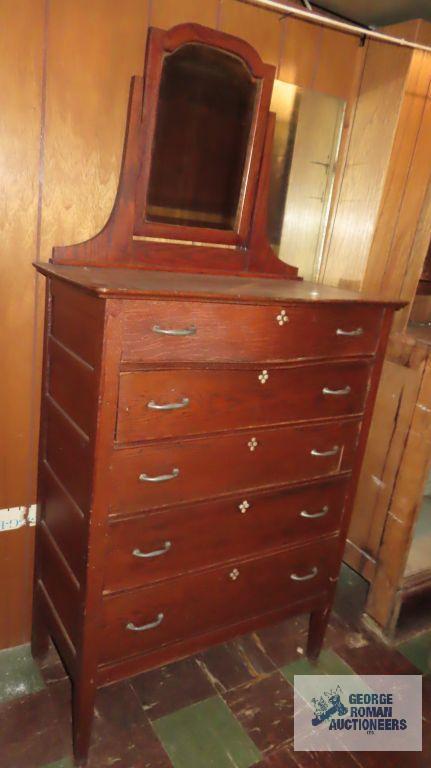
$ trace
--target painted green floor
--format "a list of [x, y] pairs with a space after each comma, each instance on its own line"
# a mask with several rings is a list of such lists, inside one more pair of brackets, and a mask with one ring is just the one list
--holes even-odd
[[174, 713], [155, 721], [154, 726], [156, 733], [164, 746], [175, 768], [234, 768], [249, 768], [261, 759], [261, 753], [218, 695], [206, 700], [181, 709]]
[[[316, 665], [305, 659], [307, 617], [299, 617], [221, 645], [187, 659], [101, 690], [98, 695], [88, 768], [293, 768], [375, 768], [374, 753], [349, 753], [297, 753], [293, 752], [293, 682], [295, 674], [416, 673], [420, 670], [424, 675], [424, 738], [428, 739], [423, 756], [411, 752], [390, 756], [389, 768], [428, 768], [431, 764], [431, 674], [429, 663], [431, 655], [431, 632], [404, 643], [396, 650], [391, 650], [361, 633], [357, 621], [365, 594], [363, 580], [344, 568], [337, 598], [337, 614], [331, 619], [325, 647]], [[54, 650], [40, 670], [32, 660], [27, 645], [0, 653], [0, 768], [71, 768], [70, 685]]]
[[5, 701], [14, 698], [32, 694], [44, 688], [45, 684], [38, 668], [35, 664], [30, 653], [29, 645], [25, 645], [0, 652], [0, 701]]

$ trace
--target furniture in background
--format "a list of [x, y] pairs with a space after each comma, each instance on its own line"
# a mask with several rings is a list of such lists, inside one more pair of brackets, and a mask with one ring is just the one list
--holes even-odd
[[[431, 507], [429, 495], [429, 475], [431, 463], [431, 306], [429, 294], [424, 292], [421, 276], [417, 296], [412, 305], [410, 321], [406, 329], [391, 334], [368, 445], [363, 465], [355, 509], [365, 511], [362, 523], [355, 516], [349, 533], [348, 562], [353, 563], [371, 583], [363, 617], [367, 625], [392, 643], [430, 628], [431, 562]], [[373, 558], [353, 543], [359, 532], [367, 536]]]
[[45, 653], [51, 635], [72, 678], [75, 759], [85, 763], [89, 746], [96, 687], [186, 655], [208, 645], [297, 613], [310, 613], [309, 657], [318, 657], [331, 607], [393, 312], [400, 303], [300, 281], [296, 269], [278, 259], [267, 240], [267, 208], [275, 118], [269, 111], [274, 68], [263, 63], [254, 49], [237, 38], [188, 23], [167, 31], [150, 30], [145, 78], [133, 78], [121, 177], [115, 208], [105, 228], [91, 241], [54, 249], [51, 263], [35, 265], [48, 278], [39, 470], [38, 512], [32, 649], [35, 657]]
[[[431, 559], [424, 561], [429, 519], [426, 502], [422, 504], [425, 486], [431, 464], [430, 429], [431, 422], [430, 343], [431, 300], [428, 290], [431, 231], [431, 53], [421, 51], [405, 51], [397, 63], [398, 78], [392, 80], [392, 89], [380, 92], [384, 68], [390, 65], [393, 52], [387, 47], [367, 54], [363, 82], [358, 101], [359, 121], [365, 120], [370, 98], [390, 100], [398, 105], [397, 112], [390, 113], [392, 138], [382, 152], [389, 154], [380, 185], [372, 192], [378, 202], [373, 204], [374, 220], [367, 221], [368, 249], [358, 224], [345, 231], [352, 245], [340, 270], [351, 279], [340, 281], [340, 285], [353, 285], [387, 296], [397, 296], [409, 304], [395, 318], [376, 402], [375, 412], [362, 468], [344, 559], [370, 583], [364, 618], [367, 625], [392, 642], [430, 626], [429, 598], [431, 587]], [[388, 29], [392, 33], [426, 44], [431, 40], [431, 23], [413, 20]], [[368, 162], [368, 150], [359, 136], [351, 144], [347, 161], [351, 166]]]

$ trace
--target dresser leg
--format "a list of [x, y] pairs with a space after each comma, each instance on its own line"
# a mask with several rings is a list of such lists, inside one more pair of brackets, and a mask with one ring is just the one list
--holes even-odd
[[72, 712], [73, 734], [73, 748], [75, 765], [82, 766], [87, 763], [88, 755], [90, 744], [92, 727], [94, 712], [94, 706], [96, 689], [95, 685], [87, 683], [77, 685], [72, 683]]
[[49, 643], [50, 635], [44, 621], [36, 590], [34, 594], [32, 623], [31, 642], [31, 650], [32, 656], [36, 659], [42, 659], [47, 655], [49, 648]]
[[310, 660], [317, 660], [322, 649], [325, 634], [331, 610], [331, 605], [328, 605], [323, 608], [312, 612], [310, 616], [308, 639], [307, 648], [307, 655]]

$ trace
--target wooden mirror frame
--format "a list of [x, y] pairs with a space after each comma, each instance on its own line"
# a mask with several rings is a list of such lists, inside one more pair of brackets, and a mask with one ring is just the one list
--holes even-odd
[[[149, 34], [144, 95], [143, 125], [146, 139], [137, 189], [135, 216], [135, 234], [148, 237], [180, 239], [191, 242], [198, 241], [208, 244], [213, 243], [245, 246], [248, 237], [265, 135], [266, 117], [269, 111], [274, 75], [274, 68], [263, 63], [255, 51], [247, 44], [239, 40], [202, 27], [198, 28], [187, 25], [174, 28], [167, 32], [157, 29], [151, 29]], [[146, 220], [147, 200], [161, 79], [165, 57], [192, 43], [203, 45], [236, 56], [245, 66], [257, 86], [255, 102], [247, 147], [246, 159], [242, 175], [241, 190], [238, 205], [237, 226], [232, 230], [176, 224], [165, 224]]]
[[[167, 31], [151, 27], [148, 34], [145, 77], [132, 77], [126, 132], [119, 185], [113, 210], [105, 226], [98, 235], [82, 243], [54, 248], [51, 261], [60, 264], [90, 265], [207, 273], [297, 277], [297, 269], [279, 260], [269, 244], [266, 233], [270, 167], [275, 118], [269, 111], [275, 68], [264, 63], [256, 51], [247, 43], [233, 36], [194, 24], [181, 24]], [[254, 112], [240, 204], [237, 231], [147, 221], [143, 218], [146, 202], [161, 75], [164, 56], [189, 43], [199, 43], [223, 50], [240, 58], [260, 85]]]

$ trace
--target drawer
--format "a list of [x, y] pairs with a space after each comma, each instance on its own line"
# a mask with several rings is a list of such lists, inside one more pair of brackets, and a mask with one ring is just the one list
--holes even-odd
[[360, 426], [360, 422], [354, 420], [314, 425], [292, 426], [269, 429], [257, 429], [253, 432], [239, 432], [210, 437], [154, 443], [134, 448], [115, 449], [112, 454], [109, 474], [111, 511], [137, 512], [156, 507], [201, 499], [241, 490], [287, 484], [318, 477], [329, 476], [352, 468]]
[[338, 568], [336, 553], [338, 540], [336, 538], [266, 556], [179, 577], [174, 581], [169, 580], [156, 585], [104, 598], [100, 638], [100, 662], [104, 663], [136, 654], [140, 654], [170, 643], [273, 610], [322, 593], [328, 588], [329, 578]]
[[252, 494], [148, 513], [132, 519], [110, 522], [108, 534], [105, 579], [105, 592], [112, 592], [139, 586], [233, 559], [246, 557], [306, 540], [319, 538], [338, 529], [344, 505], [347, 480], [337, 480], [307, 487], [274, 493]]
[[258, 368], [213, 370], [203, 369], [177, 369], [125, 372], [120, 374], [117, 437], [118, 442], [128, 442], [212, 432], [319, 418], [319, 419], [357, 414], [363, 412], [368, 386], [370, 365], [363, 362], [349, 362], [262, 369]]
[[122, 361], [164, 362], [253, 361], [282, 362], [289, 359], [298, 359], [352, 356], [375, 353], [381, 325], [383, 309], [372, 305], [314, 303], [282, 306], [242, 305], [206, 302], [134, 301], [125, 302], [123, 321]]

